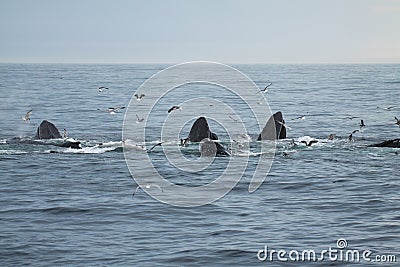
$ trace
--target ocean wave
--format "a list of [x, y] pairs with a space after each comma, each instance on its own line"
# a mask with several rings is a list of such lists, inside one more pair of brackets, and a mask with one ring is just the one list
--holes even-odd
[[8, 150], [0, 150], [0, 154], [11, 155], [25, 154], [29, 153], [27, 151], [17, 150], [12, 149]]

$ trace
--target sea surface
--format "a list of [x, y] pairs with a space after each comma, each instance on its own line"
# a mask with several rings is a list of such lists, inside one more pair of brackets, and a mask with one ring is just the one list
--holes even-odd
[[[288, 128], [287, 139], [278, 141], [272, 165], [265, 180], [255, 192], [249, 193], [251, 173], [260, 163], [261, 154], [256, 151], [249, 154], [246, 174], [230, 192], [212, 203], [195, 207], [180, 207], [160, 202], [137, 185], [130, 172], [123, 152], [122, 135], [124, 116], [132, 97], [146, 80], [170, 65], [0, 64], [0, 266], [287, 266], [344, 266], [352, 263], [326, 258], [322, 261], [279, 261], [276, 254], [264, 261], [258, 259], [266, 245], [269, 250], [314, 250], [318, 253], [329, 248], [338, 249], [337, 241], [345, 239], [348, 246], [341, 249], [371, 250], [373, 262], [376, 255], [396, 255], [397, 265], [400, 260], [400, 149], [367, 147], [367, 145], [400, 137], [400, 127], [395, 124], [395, 116], [400, 117], [400, 64], [358, 65], [233, 65], [262, 89], [271, 82], [267, 93], [254, 93], [268, 100], [258, 105], [267, 105], [273, 113], [281, 110]], [[186, 172], [164, 163], [165, 158], [162, 145], [154, 148], [149, 154], [160, 172], [176, 185], [196, 186], [210, 182], [223, 172], [231, 157], [216, 157], [207, 171]], [[69, 140], [81, 141], [82, 149], [63, 148], [50, 145], [9, 143], [17, 137], [26, 140], [34, 138], [37, 126], [45, 119], [55, 124], [60, 131], [67, 130]], [[160, 128], [149, 126], [146, 131], [155, 138], [137, 146], [137, 153], [147, 153], [143, 148], [168, 140], [164, 147], [176, 147], [190, 128], [192, 121], [183, 123], [180, 136], [174, 141], [157, 138]], [[222, 93], [214, 94], [204, 84], [199, 87], [204, 96], [215, 97], [238, 112], [245, 118], [248, 111], [239, 98]], [[172, 105], [180, 105], [183, 98], [192, 95], [179, 90], [167, 101], [160, 101], [153, 114], [157, 118], [164, 118]], [[229, 150], [230, 140], [218, 123], [210, 122], [211, 129], [220, 136], [221, 144]], [[198, 143], [182, 149], [188, 159], [199, 159]], [[257, 146], [258, 127], [250, 127], [247, 133], [252, 147]], [[396, 266], [396, 263], [369, 262], [361, 259], [360, 266]], [[307, 148], [301, 141], [311, 137], [319, 142]], [[107, 112], [108, 107], [127, 107], [112, 115]], [[29, 109], [33, 109], [29, 123], [21, 119]], [[184, 107], [171, 113], [176, 117], [189, 109]], [[350, 142], [348, 136], [354, 130], [359, 130]], [[148, 169], [143, 168], [139, 175], [152, 174]], [[201, 110], [196, 110], [193, 119], [203, 115]], [[242, 155], [236, 151], [231, 151], [233, 159]], [[110, 88], [99, 93], [100, 85]], [[326, 138], [331, 134], [336, 134], [334, 141]], [[361, 118], [367, 127], [359, 128]], [[306, 119], [296, 119], [304, 114]], [[267, 114], [261, 128], [268, 119]]]

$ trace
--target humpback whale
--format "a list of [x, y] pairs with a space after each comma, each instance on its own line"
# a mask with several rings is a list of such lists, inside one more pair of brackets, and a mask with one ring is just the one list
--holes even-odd
[[264, 140], [270, 140], [285, 139], [286, 137], [286, 132], [285, 121], [284, 121], [282, 113], [279, 111], [274, 114], [270, 117], [262, 131], [259, 135], [257, 139], [257, 141]]
[[38, 126], [34, 140], [30, 139], [23, 139], [19, 137], [15, 137], [7, 140], [6, 143], [11, 144], [22, 144], [45, 145], [51, 145], [61, 147], [72, 148], [77, 149], [81, 149], [80, 142], [78, 141], [68, 141], [58, 142], [55, 140], [50, 142], [48, 141], [40, 141], [42, 140], [61, 139], [62, 137], [59, 131], [54, 124], [44, 119], [39, 126]]
[[55, 139], [62, 138], [62, 137], [59, 131], [54, 124], [44, 119], [38, 127], [36, 132], [35, 139]]
[[[59, 131], [54, 124], [44, 119], [38, 127], [36, 132], [35, 139], [47, 140], [50, 139], [57, 139], [62, 138], [62, 136]], [[55, 142], [47, 143], [40, 143], [43, 144], [47, 144], [62, 147], [68, 147], [78, 149], [80, 149], [80, 142], [64, 141], [66, 142], [60, 143]], [[64, 132], [66, 136], [66, 131], [64, 128]], [[39, 144], [37, 141], [34, 143]]]
[[385, 147], [396, 148], [400, 148], [400, 139], [394, 139], [392, 140], [388, 140], [380, 143], [369, 145], [369, 147]]
[[189, 133], [188, 140], [191, 142], [202, 142], [200, 145], [200, 151], [203, 156], [212, 156], [216, 155], [221, 156], [229, 156], [229, 154], [222, 145], [217, 142], [213, 141], [218, 140], [218, 136], [214, 133], [212, 133], [209, 127], [207, 120], [203, 117], [199, 117], [193, 124]]

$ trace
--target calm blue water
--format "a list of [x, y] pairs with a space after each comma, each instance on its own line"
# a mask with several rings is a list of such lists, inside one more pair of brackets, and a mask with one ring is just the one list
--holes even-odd
[[[400, 137], [400, 127], [394, 124], [394, 116], [400, 117], [400, 107], [395, 107], [388, 111], [384, 107], [397, 106], [400, 95], [400, 65], [235, 65], [262, 89], [268, 79], [273, 83], [267, 95], [272, 112], [282, 111], [288, 127], [288, 140], [279, 141], [273, 165], [266, 180], [256, 192], [249, 194], [248, 187], [251, 177], [245, 176], [229, 194], [214, 203], [194, 208], [181, 208], [160, 203], [140, 190], [131, 198], [137, 186], [131, 176], [120, 148], [124, 111], [111, 116], [97, 110], [117, 106], [127, 106], [132, 95], [145, 80], [167, 66], [155, 65], [124, 65], [0, 64], [0, 261], [2, 266], [14, 266], [26, 264], [37, 266], [71, 265], [162, 266], [281, 266], [280, 262], [260, 262], [256, 253], [266, 245], [272, 249], [313, 249], [317, 251], [336, 246], [336, 239], [345, 238], [352, 249], [370, 249], [374, 254], [395, 254], [399, 262], [400, 215], [399, 150], [387, 148], [369, 148], [364, 145]], [[84, 149], [77, 150], [48, 146], [5, 144], [12, 137], [33, 138], [37, 126], [44, 119], [50, 120], [61, 130], [66, 127], [69, 137], [82, 142]], [[214, 176], [212, 171], [199, 174], [186, 174], [161, 165], [174, 182], [197, 185]], [[319, 143], [311, 147], [290, 145], [292, 138], [297, 142], [306, 136], [318, 139]], [[361, 118], [367, 126], [361, 132], [354, 134], [354, 142], [348, 142], [347, 137], [352, 130], [357, 129]], [[212, 165], [216, 170], [226, 167], [227, 158], [217, 158]], [[21, 118], [29, 109], [33, 109], [30, 123], [23, 122]], [[234, 105], [240, 110], [240, 103], [233, 98], [226, 98], [227, 103]], [[249, 168], [255, 168], [258, 156], [250, 157]], [[110, 90], [100, 93], [96, 90], [100, 86], [108, 86]], [[327, 141], [327, 136], [333, 133], [338, 137], [333, 141]], [[328, 262], [333, 266], [343, 266], [344, 262]], [[162, 153], [154, 151], [155, 160], [162, 157]], [[299, 115], [306, 115], [306, 120], [295, 120]], [[223, 135], [215, 124], [212, 130]], [[168, 108], [171, 103], [164, 103], [161, 109]], [[258, 130], [254, 128], [249, 134], [256, 135]], [[287, 262], [288, 265], [296, 266], [300, 263]], [[98, 147], [102, 142], [108, 147]], [[326, 261], [313, 264], [325, 265]]]

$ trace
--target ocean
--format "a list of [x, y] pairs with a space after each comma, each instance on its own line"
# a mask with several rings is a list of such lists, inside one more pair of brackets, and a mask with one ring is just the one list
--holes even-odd
[[[147, 80], [170, 65], [31, 64], [0, 64], [0, 262], [2, 266], [94, 266], [280, 266], [284, 265], [341, 266], [353, 263], [340, 257], [339, 252], [359, 250], [361, 266], [376, 266], [378, 261], [389, 261], [378, 266], [395, 266], [388, 260], [392, 254], [400, 261], [399, 239], [400, 235], [400, 150], [395, 148], [374, 148], [366, 145], [400, 137], [400, 127], [395, 124], [395, 116], [400, 117], [400, 64], [288, 65], [232, 65], [262, 89], [271, 82], [267, 93], [254, 93], [262, 102], [254, 104], [274, 112], [281, 111], [288, 127], [287, 139], [276, 141], [273, 160], [257, 152], [257, 135], [268, 119], [268, 115], [261, 119], [261, 125], [249, 124], [245, 133], [252, 150], [244, 156], [232, 149], [232, 157], [214, 157], [206, 169], [194, 172], [188, 171], [167, 162], [162, 147], [181, 150], [187, 160], [200, 162], [198, 144], [190, 144], [188, 148], [179, 148], [179, 137], [184, 138], [196, 117], [216, 115], [225, 120], [209, 120], [211, 130], [220, 136], [221, 144], [228, 149], [231, 144], [227, 131], [220, 126], [225, 122], [236, 125], [222, 107], [230, 108], [246, 121], [249, 109], [238, 96], [225, 91], [217, 91], [210, 83], [194, 84], [191, 89], [174, 91], [154, 105], [152, 118], [154, 123], [146, 126], [146, 143], [131, 141], [137, 149], [127, 149], [122, 142], [124, 125], [143, 125], [134, 121], [123, 122], [129, 111], [136, 116], [134, 107], [152, 98], [148, 93], [139, 103], [133, 96]], [[208, 203], [186, 207], [161, 201], [157, 198], [169, 189], [138, 187], [135, 175], [153, 179], [153, 172], [140, 160], [127, 160], [125, 150], [138, 155], [146, 156], [167, 181], [176, 185], [193, 188], [208, 184], [221, 175], [232, 160], [247, 159], [244, 172], [235, 164], [231, 172], [244, 174], [227, 193]], [[13, 138], [32, 139], [42, 119], [54, 123], [61, 132], [66, 129], [71, 140], [80, 141], [83, 148], [79, 150], [48, 145], [9, 143]], [[174, 140], [163, 140], [158, 125], [168, 116], [181, 126], [174, 127], [181, 134]], [[335, 258], [324, 257], [315, 261], [297, 258], [295, 251], [314, 250], [320, 257], [322, 250], [338, 250]], [[271, 164], [257, 190], [250, 193], [249, 188], [254, 170], [269, 160]], [[193, 96], [215, 98], [218, 104], [202, 105], [192, 110], [181, 100]], [[310, 137], [319, 142], [307, 148], [301, 141]], [[111, 107], [126, 107], [112, 115], [105, 111]], [[29, 123], [21, 119], [29, 109], [33, 109]], [[168, 107], [181, 104], [183, 109], [167, 113]], [[263, 259], [272, 250], [283, 250], [280, 260], [277, 253]], [[165, 142], [148, 153], [142, 148]], [[368, 259], [361, 258], [362, 251], [371, 251]], [[183, 114], [191, 114], [191, 120], [178, 119]], [[350, 142], [348, 136], [354, 130], [358, 130]], [[359, 127], [361, 118], [366, 123], [364, 129]], [[219, 72], [214, 75], [222, 79], [226, 74]], [[327, 140], [330, 134], [336, 134], [335, 140]], [[99, 92], [100, 85], [110, 88]]]

